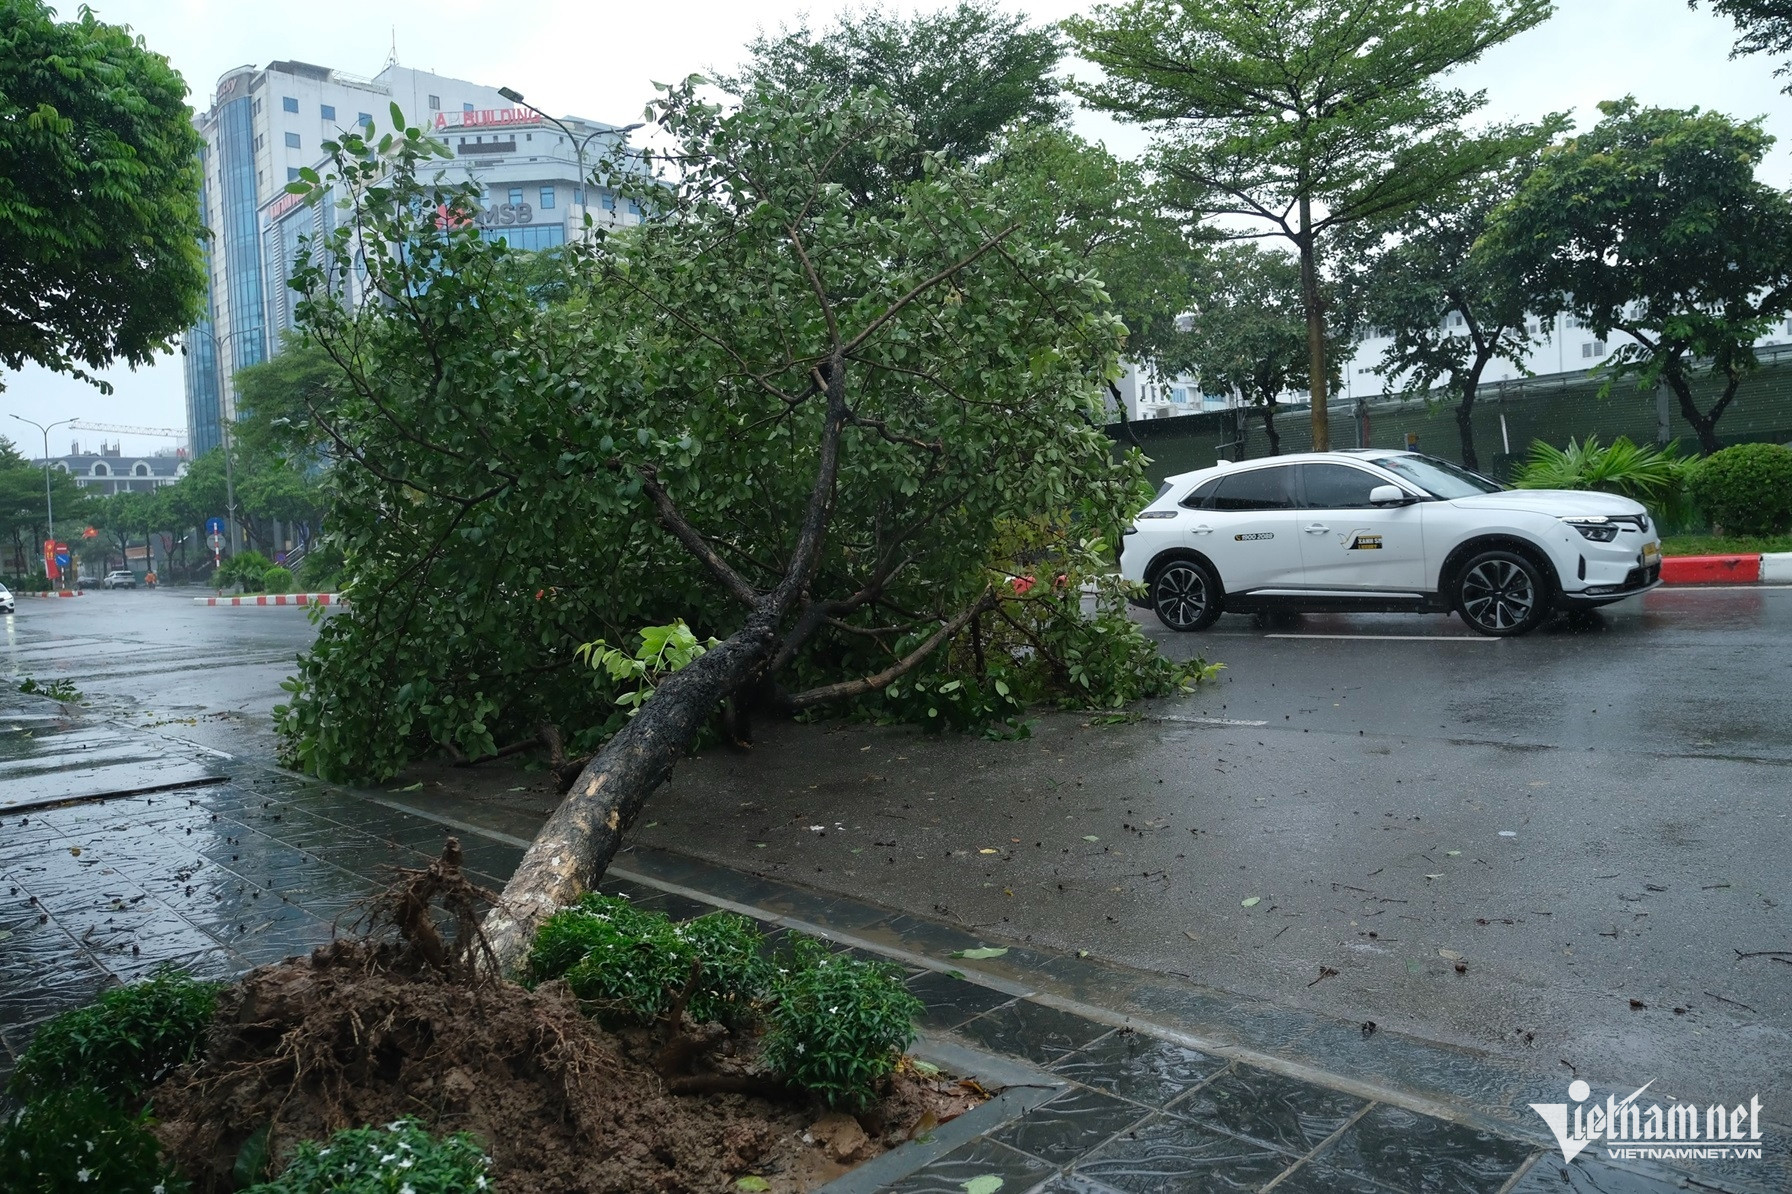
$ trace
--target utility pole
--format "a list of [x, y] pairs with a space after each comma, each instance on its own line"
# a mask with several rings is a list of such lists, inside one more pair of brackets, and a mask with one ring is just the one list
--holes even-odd
[[[220, 405], [219, 415], [223, 450], [225, 454], [227, 510], [227, 524], [233, 558], [238, 552], [239, 546], [234, 491], [233, 448], [231, 434], [232, 418], [225, 413], [222, 377], [220, 373], [218, 393]], [[206, 337], [212, 344], [217, 368], [222, 369], [222, 345], [247, 328], [226, 333], [221, 340], [215, 333], [195, 327], [188, 329], [188, 335], [197, 334]]]
[[[61, 420], [45, 425], [12, 413], [11, 417], [38, 428], [43, 436], [43, 456], [46, 499], [46, 537], [52, 545], [55, 541], [53, 522], [53, 507], [50, 469], [49, 432], [56, 427], [78, 421], [74, 419]], [[50, 579], [50, 557], [54, 551], [53, 546], [45, 555], [44, 564], [46, 581]]]

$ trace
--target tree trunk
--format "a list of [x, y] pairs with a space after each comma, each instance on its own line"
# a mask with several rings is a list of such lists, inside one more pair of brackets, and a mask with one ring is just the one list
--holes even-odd
[[760, 609], [735, 634], [662, 682], [633, 719], [590, 761], [533, 842], [505, 888], [500, 904], [488, 917], [483, 928], [502, 969], [513, 970], [524, 960], [537, 925], [597, 883], [647, 798], [667, 779], [677, 761], [686, 754], [717, 702], [746, 684], [770, 657], [776, 645], [776, 618], [770, 609]]
[[1298, 242], [1302, 291], [1306, 320], [1311, 411], [1312, 450], [1318, 452], [1329, 451], [1328, 398], [1324, 314], [1320, 292], [1316, 254], [1311, 231], [1311, 200], [1303, 195], [1299, 203], [1300, 235]]
[[1472, 412], [1478, 396], [1478, 382], [1487, 362], [1487, 357], [1478, 356], [1463, 382], [1461, 400], [1455, 412], [1458, 428], [1463, 467], [1471, 471], [1480, 472], [1480, 466], [1474, 442]]
[[1666, 378], [1676, 395], [1681, 413], [1697, 434], [1702, 454], [1708, 456], [1720, 450], [1722, 446], [1715, 433], [1717, 423], [1734, 396], [1740, 381], [1740, 374], [1729, 378], [1723, 395], [1709, 413], [1700, 411], [1693, 398], [1688, 380], [1677, 373], [1669, 373]]
[[1279, 456], [1280, 436], [1275, 424], [1274, 401], [1273, 396], [1262, 408], [1264, 428], [1269, 445], [1269, 456]]

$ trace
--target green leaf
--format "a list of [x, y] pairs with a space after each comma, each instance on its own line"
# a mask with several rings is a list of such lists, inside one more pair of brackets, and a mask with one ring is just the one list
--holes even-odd
[[389, 111], [394, 131], [401, 130], [406, 127], [405, 119], [401, 107], [394, 101], [389, 104]]
[[1261, 897], [1257, 896], [1253, 896], [1241, 899], [1241, 906], [1247, 908], [1256, 907], [1261, 901]]
[[972, 960], [980, 960], [1001, 957], [1009, 951], [1006, 947], [979, 947], [970, 949], [955, 951], [950, 954], [951, 957]]
[[272, 1121], [264, 1124], [245, 1139], [236, 1156], [232, 1171], [232, 1177], [237, 1187], [242, 1188], [255, 1185], [266, 1175], [270, 1159], [269, 1150], [269, 1138], [272, 1126]]
[[734, 1184], [737, 1189], [750, 1194], [771, 1190], [771, 1185], [765, 1178], [755, 1175], [748, 1175], [737, 1179]]
[[966, 1194], [995, 1194], [1003, 1188], [1005, 1183], [1002, 1177], [990, 1174], [977, 1176], [962, 1182], [961, 1185]]

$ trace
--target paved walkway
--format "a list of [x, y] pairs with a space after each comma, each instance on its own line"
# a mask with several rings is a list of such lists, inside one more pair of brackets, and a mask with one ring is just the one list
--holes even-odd
[[[956, 927], [659, 851], [634, 849], [612, 870], [608, 888], [679, 917], [725, 906], [760, 919], [771, 932], [802, 930], [906, 967], [910, 986], [927, 1006], [921, 1051], [1009, 1088], [1000, 1100], [843, 1179], [837, 1190], [961, 1193], [972, 1177], [1001, 1176], [1005, 1193], [1124, 1194], [1177, 1190], [1516, 1194], [1550, 1190], [1664, 1194], [1685, 1176], [1610, 1166], [1589, 1152], [1565, 1168], [1526, 1103], [1561, 1101], [1568, 1074], [1526, 1074], [1496, 1060], [1279, 1007], [1234, 1000], [1177, 978], [982, 938]], [[167, 961], [219, 976], [302, 952], [326, 940], [391, 864], [418, 865], [437, 850], [446, 831], [460, 833], [472, 869], [493, 887], [516, 865], [522, 840], [510, 832], [405, 804], [405, 793], [356, 793], [196, 752], [189, 787], [0, 813], [0, 934], [0, 1068], [8, 1069], [40, 1020]], [[81, 734], [128, 759], [135, 735], [11, 695], [0, 699], [0, 740], [15, 758], [31, 756], [31, 742]], [[1764, 1163], [1700, 1164], [1697, 1187], [1761, 1194], [1792, 1188], [1792, 1132], [1771, 1126]], [[973, 961], [952, 955], [986, 944], [1007, 952]]]

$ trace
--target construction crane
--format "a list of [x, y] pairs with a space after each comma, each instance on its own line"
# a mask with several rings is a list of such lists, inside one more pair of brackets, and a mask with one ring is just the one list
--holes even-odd
[[139, 435], [163, 438], [185, 439], [188, 435], [186, 429], [111, 424], [81, 420], [74, 420], [67, 425], [76, 430]]

